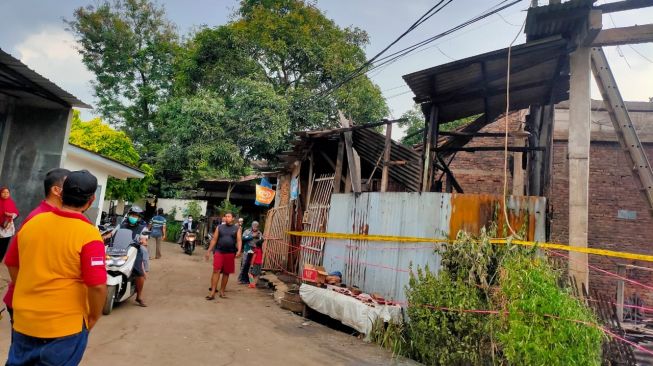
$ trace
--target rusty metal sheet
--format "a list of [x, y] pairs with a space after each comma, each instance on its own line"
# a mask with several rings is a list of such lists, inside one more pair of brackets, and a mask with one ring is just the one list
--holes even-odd
[[[506, 224], [503, 197], [499, 195], [481, 194], [458, 194], [454, 193], [451, 197], [451, 217], [449, 231], [449, 238], [454, 240], [460, 230], [473, 234], [478, 235], [483, 227], [488, 227], [493, 222], [497, 222], [497, 235], [501, 238], [510, 234]], [[545, 228], [545, 217], [546, 201], [544, 197], [521, 196], [511, 196], [507, 198], [508, 216], [510, 225], [517, 233], [524, 232], [523, 240], [544, 241], [546, 237]]]

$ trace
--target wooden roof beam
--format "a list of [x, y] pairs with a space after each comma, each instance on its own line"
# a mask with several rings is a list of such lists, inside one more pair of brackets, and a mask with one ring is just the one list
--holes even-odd
[[612, 46], [641, 43], [653, 42], [653, 24], [648, 24], [646, 25], [638, 25], [627, 27], [614, 28], [602, 30], [599, 32], [597, 37], [592, 41], [592, 47]]
[[603, 12], [601, 13], [609, 13], [636, 9], [653, 6], [653, 0], [625, 0], [611, 3], [607, 3], [602, 5], [595, 7]]

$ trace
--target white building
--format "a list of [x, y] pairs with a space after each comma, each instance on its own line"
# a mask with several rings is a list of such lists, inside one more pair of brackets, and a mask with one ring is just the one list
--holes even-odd
[[124, 179], [131, 178], [142, 179], [145, 175], [145, 173], [135, 168], [85, 149], [68, 143], [65, 148], [65, 156], [63, 160], [63, 167], [72, 171], [85, 169], [92, 173], [98, 179], [98, 188], [96, 194], [96, 199], [92, 207], [86, 212], [86, 216], [96, 223], [96, 225], [100, 223], [101, 212], [109, 207], [102, 207], [105, 200], [106, 188], [109, 176], [119, 179]]

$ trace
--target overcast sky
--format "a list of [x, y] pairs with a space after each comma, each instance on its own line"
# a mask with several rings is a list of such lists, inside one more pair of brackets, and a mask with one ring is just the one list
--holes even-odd
[[[0, 47], [21, 60], [30, 67], [91, 105], [95, 102], [89, 83], [93, 75], [82, 65], [80, 57], [74, 49], [74, 39], [65, 29], [64, 18], [70, 19], [75, 8], [95, 3], [95, 0], [1, 0], [0, 5]], [[523, 1], [517, 5], [503, 11], [501, 16], [495, 15], [438, 41], [421, 52], [417, 52], [371, 74], [372, 80], [379, 85], [388, 100], [392, 117], [398, 117], [412, 106], [412, 96], [401, 77], [405, 74], [485, 52], [506, 47], [518, 33], [526, 15], [525, 11], [531, 1]], [[387, 45], [437, 1], [421, 0], [318, 0], [316, 5], [341, 26], [357, 26], [369, 32], [370, 44], [365, 51], [371, 57]], [[616, 48], [608, 47], [606, 51], [624, 99], [645, 101], [653, 95], [653, 43]], [[159, 0], [165, 7], [169, 18], [177, 25], [181, 34], [187, 34], [197, 25], [216, 26], [227, 22], [239, 2], [235, 0]], [[496, 4], [499, 0], [455, 0], [445, 9], [413, 32], [390, 51], [397, 50], [434, 35], [474, 17]], [[615, 13], [612, 18], [604, 14], [603, 20], [604, 28], [650, 23], [653, 18], [653, 8], [643, 10]], [[594, 87], [593, 98], [601, 97]], [[90, 117], [94, 112], [88, 111], [83, 114]], [[518, 43], [525, 41], [522, 33]]]

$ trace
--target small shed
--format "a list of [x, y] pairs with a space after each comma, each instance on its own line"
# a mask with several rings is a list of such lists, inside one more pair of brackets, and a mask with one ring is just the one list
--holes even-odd
[[49, 170], [62, 166], [72, 118], [72, 108], [91, 108], [88, 105], [29, 68], [17, 59], [0, 49], [0, 185], [10, 187], [14, 199], [23, 217], [43, 199], [43, 178]]

